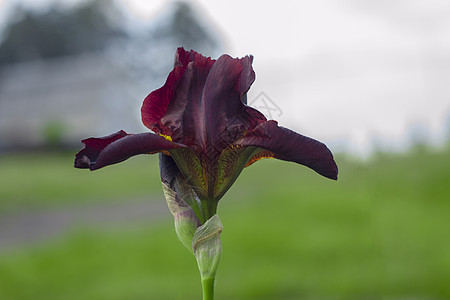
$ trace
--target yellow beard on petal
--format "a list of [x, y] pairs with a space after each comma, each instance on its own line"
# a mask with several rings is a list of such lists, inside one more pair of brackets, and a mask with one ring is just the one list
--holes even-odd
[[172, 141], [172, 140], [171, 136], [160, 134], [159, 135], [163, 137], [167, 140]]

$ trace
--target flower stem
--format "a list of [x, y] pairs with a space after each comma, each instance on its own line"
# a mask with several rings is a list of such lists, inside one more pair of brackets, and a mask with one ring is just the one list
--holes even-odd
[[202, 280], [203, 300], [213, 300], [214, 298], [214, 278], [209, 278], [211, 279], [202, 279]]
[[216, 215], [217, 205], [217, 201], [203, 200], [201, 202], [202, 215], [205, 221], [206, 221], [211, 218], [215, 213]]

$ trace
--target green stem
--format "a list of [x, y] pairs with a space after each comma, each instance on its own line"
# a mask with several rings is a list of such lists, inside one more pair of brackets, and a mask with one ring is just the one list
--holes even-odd
[[210, 278], [212, 279], [202, 279], [202, 284], [203, 296], [203, 300], [213, 300], [214, 298], [214, 278]]
[[195, 214], [199, 219], [202, 225], [203, 224], [204, 224], [206, 220], [205, 219], [203, 215], [203, 212], [199, 204], [195, 201], [192, 205], [191, 207], [193, 210]]
[[201, 200], [201, 204], [202, 214], [205, 222], [209, 219], [215, 214], [216, 214], [217, 207], [217, 203], [216, 201], [206, 200]]

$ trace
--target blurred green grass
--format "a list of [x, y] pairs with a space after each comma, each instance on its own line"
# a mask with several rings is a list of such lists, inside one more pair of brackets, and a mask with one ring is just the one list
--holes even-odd
[[[224, 252], [217, 276], [216, 299], [450, 299], [450, 200], [450, 150], [441, 152], [418, 152], [401, 155], [381, 154], [369, 162], [358, 162], [337, 156], [341, 176], [337, 182], [327, 180], [300, 166], [275, 160], [263, 160], [246, 169], [218, 206], [224, 229], [222, 239]], [[176, 238], [169, 212], [166, 221], [138, 229], [110, 232], [88, 229], [77, 230], [53, 242], [0, 254], [0, 299], [200, 299], [201, 289], [195, 260]], [[1, 158], [2, 207], [19, 209], [12, 202], [19, 197], [22, 205], [61, 205], [75, 201], [107, 201], [97, 199], [159, 192], [157, 158], [140, 158], [96, 172], [73, 170], [68, 155], [54, 158], [36, 156], [31, 160], [21, 157]], [[4, 181], [11, 172], [23, 173], [15, 178], [20, 182]], [[27, 167], [29, 161], [33, 161], [32, 167]], [[33, 180], [40, 181], [41, 188]]]
[[129, 159], [126, 164], [118, 164], [111, 168], [99, 170], [95, 172], [73, 168], [74, 153], [20, 153], [0, 156], [0, 213], [4, 213], [23, 209], [53, 207], [70, 203], [86, 203], [106, 201], [115, 198], [119, 199], [128, 197], [133, 198], [146, 196], [150, 193], [158, 193], [161, 186], [157, 156], [142, 156]]

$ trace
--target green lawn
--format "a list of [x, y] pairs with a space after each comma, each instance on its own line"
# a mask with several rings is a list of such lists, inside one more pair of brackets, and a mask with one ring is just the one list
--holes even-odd
[[[246, 169], [218, 206], [223, 225], [223, 255], [217, 278], [216, 300], [259, 299], [450, 299], [450, 150], [438, 153], [419, 153], [404, 155], [381, 155], [367, 163], [357, 163], [338, 157], [340, 176], [337, 182], [325, 179], [306, 168], [294, 164], [273, 160], [262, 161]], [[87, 229], [74, 231], [66, 237], [41, 245], [0, 254], [0, 299], [59, 299], [95, 300], [144, 299], [201, 299], [201, 288], [195, 260], [176, 238], [171, 216], [167, 213], [167, 220], [150, 227], [114, 232]], [[31, 159], [22, 157], [0, 158], [1, 210], [19, 209], [23, 206], [60, 205], [76, 201], [104, 201], [108, 198], [159, 192], [157, 160], [153, 158], [139, 158], [93, 173], [71, 169], [71, 157], [63, 155], [55, 158], [37, 156]]]
[[74, 153], [58, 154], [52, 154], [20, 154], [0, 156], [0, 213], [32, 208], [42, 208], [47, 206], [64, 205], [68, 203], [86, 203], [131, 197], [132, 198], [144, 196], [150, 193], [159, 193], [161, 188], [157, 155], [135, 157], [122, 164], [118, 164], [113, 167], [103, 169], [93, 172], [73, 168]]

